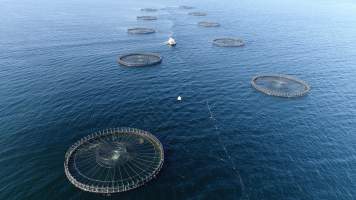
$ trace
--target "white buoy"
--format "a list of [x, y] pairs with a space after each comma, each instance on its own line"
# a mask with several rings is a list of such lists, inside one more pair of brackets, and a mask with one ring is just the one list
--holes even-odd
[[178, 101], [181, 101], [182, 99], [181, 95], [180, 97], [179, 95], [177, 98]]
[[166, 43], [167, 45], [171, 46], [175, 46], [176, 44], [176, 42], [171, 36]]

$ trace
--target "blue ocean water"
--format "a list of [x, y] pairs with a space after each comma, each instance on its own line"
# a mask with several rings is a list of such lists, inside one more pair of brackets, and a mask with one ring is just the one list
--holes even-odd
[[[327, 0], [215, 1], [211, 0], [187, 1], [118, 1], [68, 0], [60, 1], [0, 0], [0, 125], [0, 199], [187, 199], [356, 199], [356, 47], [356, 2], [352, 0], [331, 1]], [[63, 167], [64, 155], [68, 147], [82, 137], [103, 129], [122, 126], [139, 128], [151, 132], [161, 140], [165, 149], [165, 164], [159, 176], [145, 186], [129, 192], [108, 197], [80, 191], [67, 181]], [[264, 73], [280, 73], [295, 76], [309, 83], [313, 89], [306, 97], [293, 99], [286, 99], [267, 96], [256, 91], [249, 84], [253, 76]], [[159, 53], [164, 57], [161, 65], [144, 68], [128, 68], [117, 65], [117, 56], [125, 53], [146, 51]], [[220, 48], [212, 46], [211, 41], [216, 37], [232, 36], [244, 39], [246, 45], [242, 48]], [[149, 22], [136, 20], [136, 16], [144, 14], [139, 10], [144, 7], [167, 8], [153, 14], [158, 16], [160, 20]], [[157, 34], [142, 36], [128, 35], [126, 29], [138, 26], [152, 27], [157, 30]], [[182, 4], [194, 6], [195, 10], [207, 12], [207, 17], [188, 16], [186, 10], [175, 9]], [[202, 20], [212, 20], [220, 23], [222, 27], [206, 29], [195, 25]], [[177, 47], [169, 48], [162, 44], [171, 33], [178, 42]], [[184, 97], [182, 102], [175, 101], [178, 95]]]

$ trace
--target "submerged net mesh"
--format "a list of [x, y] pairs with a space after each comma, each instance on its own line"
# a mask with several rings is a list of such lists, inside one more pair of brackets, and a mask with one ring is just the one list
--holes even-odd
[[219, 27], [220, 25], [220, 24], [216, 22], [202, 21], [203, 22], [199, 22], [198, 25], [204, 27]]
[[191, 12], [187, 14], [190, 14], [188, 15], [197, 16], [206, 16], [207, 14], [203, 12]]
[[158, 9], [152, 8], [142, 8], [141, 11], [150, 12], [154, 12], [158, 11]]
[[155, 16], [137, 16], [137, 19], [140, 20], [157, 20], [157, 17]]
[[119, 61], [118, 59], [119, 64], [126, 66], [133, 67], [139, 67], [155, 65], [161, 63], [162, 59], [160, 55], [152, 53], [134, 53], [130, 54], [127, 54], [119, 57]]
[[150, 34], [155, 33], [155, 30], [151, 28], [130, 28], [129, 30], [128, 28], [128, 33], [133, 34]]
[[217, 38], [219, 39], [214, 39], [213, 42], [214, 45], [222, 47], [239, 47], [244, 46], [244, 44], [243, 40], [239, 39], [231, 38]]
[[162, 145], [156, 137], [146, 131], [130, 128], [118, 128], [96, 133], [85, 137], [78, 141], [69, 148], [65, 156], [64, 166], [66, 175], [70, 182], [77, 187], [85, 191], [97, 193], [114, 193], [127, 191], [141, 186], [156, 176], [162, 167], [164, 160], [164, 153]]
[[310, 86], [306, 83], [303, 81], [293, 77], [285, 75], [260, 75], [262, 76], [257, 76], [253, 77], [251, 83], [254, 88], [259, 91], [272, 96], [287, 97], [295, 97], [302, 96], [306, 94], [310, 91]]

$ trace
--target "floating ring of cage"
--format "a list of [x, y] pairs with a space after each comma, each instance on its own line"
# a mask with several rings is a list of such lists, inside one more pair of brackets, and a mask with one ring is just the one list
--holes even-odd
[[120, 64], [126, 66], [133, 67], [137, 67], [150, 66], [155, 65], [161, 63], [162, 59], [160, 55], [159, 54], [151, 53], [130, 53], [132, 54], [127, 54], [119, 57], [118, 62]]
[[182, 5], [178, 7], [181, 9], [193, 9], [195, 7], [190, 6]]
[[137, 20], [157, 20], [157, 17], [155, 16], [137, 16]]
[[239, 39], [231, 38], [217, 38], [219, 39], [214, 39], [213, 42], [214, 45], [222, 47], [239, 47], [244, 46], [244, 44], [243, 40]]
[[162, 145], [158, 139], [148, 132], [142, 130], [131, 128], [118, 128], [92, 134], [83, 138], [72, 145], [66, 152], [64, 166], [66, 176], [73, 185], [85, 191], [105, 194], [123, 192], [139, 187], [157, 176], [162, 167], [164, 160], [164, 151]]
[[158, 9], [152, 8], [142, 8], [141, 11], [150, 12], [154, 12], [158, 11]]
[[129, 30], [128, 28], [128, 33], [133, 34], [151, 34], [156, 32], [154, 29], [150, 28], [130, 28]]
[[262, 76], [257, 76], [253, 77], [251, 83], [254, 88], [259, 91], [268, 95], [282, 97], [297, 97], [302, 96], [306, 94], [310, 91], [310, 86], [305, 82], [296, 78], [286, 75], [260, 75]]
[[188, 15], [197, 16], [206, 16], [207, 14], [203, 12], [191, 12], [187, 14], [190, 14]]
[[203, 22], [199, 22], [198, 25], [204, 27], [219, 27], [220, 25], [220, 24], [216, 22], [202, 21]]

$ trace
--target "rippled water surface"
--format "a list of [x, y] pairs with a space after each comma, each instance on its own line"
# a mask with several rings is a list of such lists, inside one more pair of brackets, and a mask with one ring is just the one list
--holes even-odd
[[[153, 199], [356, 199], [356, 47], [356, 2], [351, 0], [325, 1], [318, 0], [228, 1], [201, 0], [192, 2], [155, 0], [151, 2], [146, 1], [82, 0], [60, 1], [0, 0], [0, 125], [0, 199]], [[70, 184], [65, 177], [63, 167], [64, 155], [68, 147], [82, 137], [102, 129], [122, 126], [134, 127], [149, 131], [161, 140], [165, 149], [165, 164], [158, 178], [141, 188], [122, 194], [107, 197], [82, 192]], [[305, 97], [293, 99], [276, 98], [259, 93], [251, 87], [250, 81], [253, 76], [264, 73], [285, 74], [295, 76], [311, 85], [311, 92]], [[160, 53], [164, 59], [160, 65], [146, 68], [128, 68], [117, 65], [117, 56], [125, 53], [146, 51]], [[214, 38], [232, 36], [244, 39], [246, 45], [241, 48], [221, 48], [211, 45]], [[159, 16], [157, 21], [137, 21], [135, 16], [142, 15], [141, 7], [167, 8], [152, 14]], [[151, 27], [157, 30], [155, 34], [140, 36], [126, 34], [126, 29], [139, 26]], [[209, 13], [204, 18], [187, 15], [188, 11], [176, 9], [183, 4], [194, 6], [195, 10]], [[222, 27], [214, 28], [199, 27], [197, 23], [203, 19], [219, 22]], [[175, 48], [170, 48], [162, 44], [172, 33], [178, 44]], [[182, 96], [183, 102], [176, 101], [178, 95]]]

